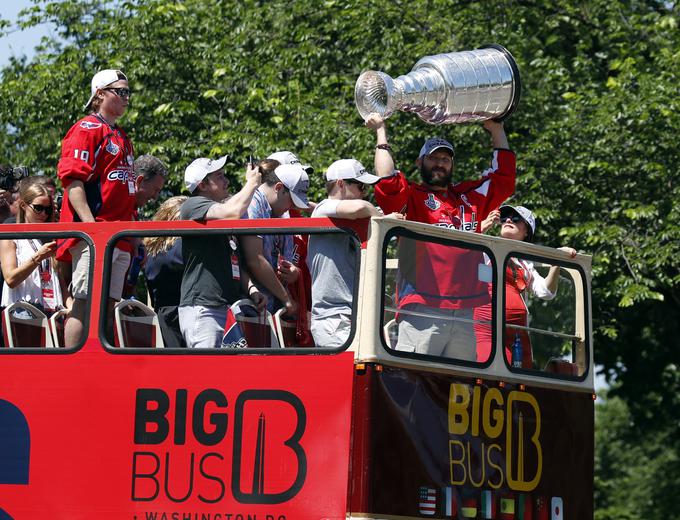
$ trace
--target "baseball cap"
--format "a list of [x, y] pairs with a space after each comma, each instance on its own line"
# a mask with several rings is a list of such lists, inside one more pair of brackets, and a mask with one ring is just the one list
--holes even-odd
[[526, 222], [530, 229], [530, 234], [527, 238], [527, 240], [531, 241], [535, 232], [535, 217], [533, 213], [527, 208], [522, 206], [518, 206], [504, 205], [499, 208], [500, 214], [501, 224], [503, 220], [514, 213], [518, 214], [522, 219]]
[[443, 148], [449, 150], [453, 156], [454, 152], [453, 146], [449, 142], [442, 138], [434, 137], [426, 140], [419, 153], [419, 158], [421, 158], [425, 155], [428, 155], [434, 152], [435, 150]]
[[289, 151], [280, 151], [271, 154], [266, 158], [278, 161], [281, 165], [296, 164], [300, 164], [305, 170], [307, 174], [311, 174], [314, 172], [314, 168], [309, 165], [302, 165], [298, 157], [293, 153]]
[[127, 81], [127, 76], [122, 71], [113, 69], [108, 69], [97, 72], [91, 80], [91, 95], [87, 103], [85, 104], [84, 109], [87, 110], [91, 104], [95, 96], [97, 90], [112, 84], [119, 80], [123, 80]]
[[374, 175], [367, 172], [363, 165], [358, 161], [354, 159], [342, 159], [336, 161], [330, 165], [326, 172], [326, 178], [328, 181], [342, 179], [350, 179], [358, 181], [365, 184], [374, 184], [380, 180], [380, 177]]
[[192, 194], [200, 182], [209, 174], [223, 168], [227, 160], [228, 156], [225, 156], [218, 159], [199, 158], [194, 160], [185, 170], [184, 179], [184, 183], [187, 190]]
[[307, 209], [309, 205], [307, 197], [307, 193], [309, 186], [309, 179], [304, 167], [299, 164], [282, 164], [273, 171], [277, 177], [289, 191], [293, 202], [296, 207], [302, 209]]

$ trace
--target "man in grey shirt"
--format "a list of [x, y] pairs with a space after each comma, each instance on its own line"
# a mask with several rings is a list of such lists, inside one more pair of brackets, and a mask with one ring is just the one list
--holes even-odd
[[[252, 300], [262, 306], [267, 305], [264, 297], [252, 283], [247, 273], [241, 271], [233, 259], [232, 249], [236, 251], [235, 242], [226, 235], [187, 235], [183, 237], [182, 250], [185, 265], [181, 288], [181, 298], [178, 310], [180, 327], [184, 340], [189, 348], [215, 348], [221, 344], [229, 305], [238, 299], [240, 294], [239, 281]], [[195, 160], [185, 169], [185, 186], [191, 195], [180, 208], [180, 220], [193, 220], [239, 219], [246, 212], [254, 193], [261, 181], [261, 173], [250, 164], [246, 171], [246, 183], [241, 190], [226, 201], [222, 202], [229, 194], [229, 184], [223, 168], [227, 160], [226, 156], [216, 160], [201, 158]]]
[[[310, 235], [307, 260], [312, 279], [312, 311], [311, 330], [316, 346], [329, 348], [340, 347], [347, 341], [351, 329], [352, 301], [354, 290], [354, 282], [357, 266], [357, 252], [350, 236], [346, 234], [317, 234]], [[318, 203], [311, 216], [352, 219], [366, 218], [383, 215], [378, 209], [363, 199], [367, 186], [377, 183], [380, 177], [370, 174], [356, 159], [342, 159], [333, 163], [326, 172], [326, 186], [328, 198]], [[392, 214], [389, 216], [404, 219], [402, 214]]]

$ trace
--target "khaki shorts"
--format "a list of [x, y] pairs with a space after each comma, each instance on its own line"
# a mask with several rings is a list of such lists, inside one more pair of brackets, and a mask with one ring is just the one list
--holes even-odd
[[[88, 282], [90, 271], [90, 249], [85, 241], [81, 241], [69, 250], [72, 257], [72, 272], [71, 291], [74, 298], [83, 300], [88, 298]], [[113, 253], [109, 291], [109, 298], [117, 300], [121, 300], [124, 285], [125, 277], [130, 264], [131, 257], [130, 253], [116, 248]]]

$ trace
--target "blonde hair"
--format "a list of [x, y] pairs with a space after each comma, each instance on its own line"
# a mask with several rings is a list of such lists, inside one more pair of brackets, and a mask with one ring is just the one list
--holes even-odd
[[[188, 196], [174, 196], [163, 202], [152, 218], [153, 221], [170, 221], [179, 220], [180, 208]], [[148, 237], [143, 240], [148, 254], [154, 256], [169, 250], [176, 241], [178, 237], [174, 236], [159, 236], [155, 237]]]
[[50, 199], [50, 205], [53, 209], [52, 213], [46, 219], [47, 222], [52, 222], [54, 218], [54, 210], [53, 199], [43, 183], [33, 180], [30, 182], [23, 182], [20, 184], [19, 195], [19, 200], [25, 204], [19, 204], [19, 208], [17, 214], [17, 223], [26, 223], [26, 211], [24, 206], [32, 203], [37, 197], [46, 196]]

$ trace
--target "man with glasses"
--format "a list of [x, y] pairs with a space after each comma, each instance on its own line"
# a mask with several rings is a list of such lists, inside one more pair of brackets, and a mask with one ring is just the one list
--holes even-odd
[[[347, 233], [311, 235], [309, 239], [307, 262], [312, 276], [312, 312], [311, 331], [317, 347], [333, 348], [342, 346], [347, 340], [351, 331], [352, 301], [354, 294], [354, 283], [358, 260], [357, 244]], [[361, 163], [354, 159], [341, 159], [333, 163], [326, 172], [326, 189], [329, 197], [317, 204], [311, 216], [320, 217], [355, 219], [382, 216], [381, 211], [363, 199], [369, 186], [378, 182], [380, 178], [367, 172]], [[403, 215], [397, 213], [389, 216], [403, 219]]]
[[[91, 83], [91, 96], [83, 108], [91, 112], [72, 126], [62, 142], [62, 150], [57, 172], [65, 189], [59, 222], [131, 221], [136, 207], [136, 183], [133, 169], [134, 153], [132, 143], [117, 122], [127, 109], [131, 93], [126, 75], [120, 70], [107, 69], [94, 74]], [[71, 263], [72, 273], [71, 291], [75, 302], [65, 326], [65, 343], [67, 347], [74, 347], [81, 341], [88, 289], [90, 251], [84, 241], [76, 239], [60, 240], [57, 256], [58, 261]], [[132, 251], [129, 243], [121, 241], [114, 251], [109, 289], [108, 312], [109, 334], [112, 330], [113, 305], [121, 298], [125, 277], [130, 261]]]
[[[421, 241], [422, 247], [414, 247], [414, 240], [403, 240], [400, 246], [400, 263], [398, 295], [398, 309], [399, 336], [396, 348], [403, 351], [469, 360], [476, 359], [475, 337], [473, 325], [473, 308], [488, 301], [488, 284], [491, 280], [486, 274], [481, 253], [475, 250], [452, 247]], [[491, 211], [497, 208], [514, 192], [516, 175], [515, 154], [510, 150], [502, 123], [490, 120], [484, 121], [484, 127], [491, 135], [493, 150], [491, 166], [478, 180], [453, 183], [454, 149], [448, 141], [440, 138], [429, 138], [422, 147], [415, 163], [420, 173], [420, 183], [409, 181], [402, 172], [396, 170], [388, 142], [385, 123], [379, 114], [371, 114], [366, 122], [366, 126], [376, 131], [375, 170], [381, 181], [377, 186], [374, 198], [385, 212], [398, 211], [404, 213], [407, 219], [462, 231], [481, 232], [481, 223]]]
[[[241, 241], [247, 266], [252, 275], [264, 289], [269, 301], [268, 310], [273, 312], [283, 307], [288, 315], [292, 316], [298, 311], [298, 305], [288, 290], [287, 285], [296, 282], [300, 275], [299, 269], [292, 262], [293, 239], [291, 235], [273, 234], [263, 234], [256, 236], [242, 236]], [[265, 159], [258, 166], [263, 173], [263, 183], [254, 195], [251, 203], [248, 208], [248, 219], [287, 218], [287, 212], [293, 208], [307, 209], [309, 205], [307, 195], [309, 180], [305, 167], [299, 164], [281, 164], [275, 159]]]

